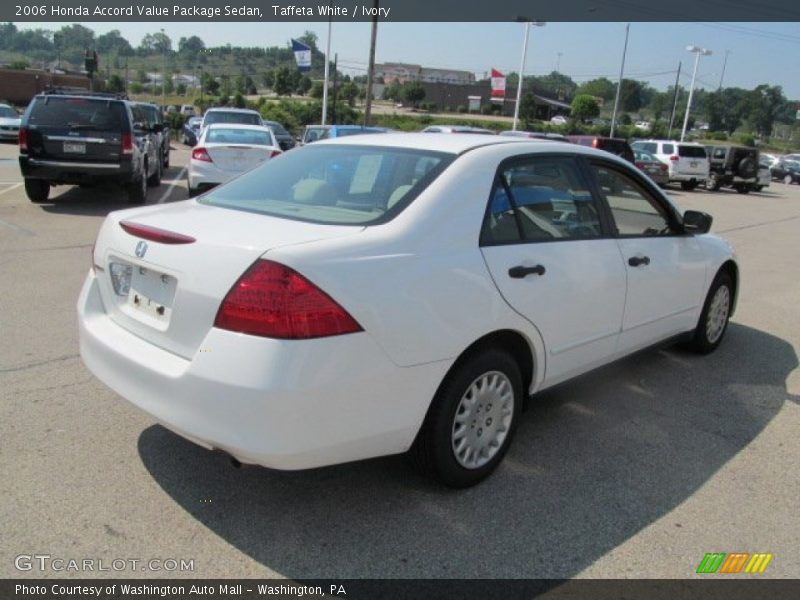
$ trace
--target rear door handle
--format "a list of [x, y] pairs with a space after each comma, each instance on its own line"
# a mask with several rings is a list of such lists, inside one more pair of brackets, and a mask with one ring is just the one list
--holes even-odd
[[540, 264], [532, 267], [516, 266], [509, 269], [508, 274], [511, 278], [519, 279], [524, 278], [528, 275], [535, 274], [541, 276], [545, 274], [546, 270], [543, 265]]
[[650, 265], [650, 258], [646, 256], [638, 257], [640, 256], [635, 256], [628, 259], [628, 264], [633, 267], [637, 267], [643, 265]]

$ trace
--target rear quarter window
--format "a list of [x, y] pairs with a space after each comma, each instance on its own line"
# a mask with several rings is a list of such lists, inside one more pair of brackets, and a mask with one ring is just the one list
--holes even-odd
[[678, 154], [680, 157], [693, 158], [706, 158], [707, 156], [706, 152], [704, 147], [698, 146], [694, 146], [678, 145]]

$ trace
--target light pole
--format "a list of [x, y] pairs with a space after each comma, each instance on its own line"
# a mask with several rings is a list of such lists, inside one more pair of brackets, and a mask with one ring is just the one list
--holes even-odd
[[521, 62], [518, 78], [518, 82], [512, 129], [516, 132], [518, 122], [523, 83], [523, 79], [526, 59], [529, 34], [531, 25], [538, 26], [544, 26], [545, 22], [536, 21], [526, 17], [517, 16], [515, 21], [524, 23], [525, 31], [522, 51]]
[[728, 57], [731, 52], [730, 50], [725, 50], [725, 56], [724, 60], [718, 88], [718, 90], [721, 90], [726, 69], [726, 68]]
[[683, 126], [681, 134], [680, 141], [683, 142], [685, 138], [693, 95], [695, 81], [699, 63], [700, 56], [708, 56], [712, 54], [712, 51], [707, 49], [692, 45], [686, 47], [687, 51], [691, 52], [696, 54], [695, 62], [691, 82]]
[[615, 97], [615, 101], [612, 115], [612, 119], [609, 136], [613, 138], [615, 132], [617, 115], [621, 93], [621, 89], [623, 82], [624, 68], [628, 42], [630, 23], [626, 24], [626, 32], [622, 58], [619, 79]]
[[166, 37], [165, 31], [162, 27], [160, 30], [163, 35], [162, 38], [162, 43], [164, 43], [163, 54], [163, 59], [162, 82], [162, 106], [166, 106], [165, 97], [166, 67], [166, 63], [167, 49], [165, 41]]

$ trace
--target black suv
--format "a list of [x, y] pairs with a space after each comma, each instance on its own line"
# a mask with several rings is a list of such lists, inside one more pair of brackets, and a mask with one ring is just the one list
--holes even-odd
[[170, 131], [169, 124], [164, 120], [163, 115], [159, 107], [155, 104], [143, 103], [137, 103], [133, 106], [140, 108], [145, 116], [147, 124], [156, 139], [156, 146], [160, 149], [163, 169], [169, 168], [170, 160]]
[[569, 142], [606, 151], [622, 158], [634, 164], [635, 160], [633, 151], [631, 147], [625, 139], [605, 137], [589, 135], [568, 135], [566, 137]]
[[706, 148], [710, 162], [710, 173], [705, 185], [707, 189], [716, 191], [722, 187], [731, 187], [740, 193], [745, 194], [752, 190], [758, 190], [759, 152], [757, 148], [730, 144], [707, 145]]
[[126, 188], [130, 202], [141, 203], [146, 200], [147, 184], [156, 185], [160, 182], [161, 166], [152, 132], [142, 111], [118, 95], [75, 91], [52, 90], [35, 96], [22, 117], [19, 136], [19, 160], [27, 195], [32, 202], [47, 202], [51, 186], [63, 184], [91, 185], [103, 183], [117, 183]]
[[292, 136], [281, 124], [275, 121], [263, 121], [264, 125], [270, 127], [282, 151], [286, 151], [295, 147], [296, 143], [295, 139]]

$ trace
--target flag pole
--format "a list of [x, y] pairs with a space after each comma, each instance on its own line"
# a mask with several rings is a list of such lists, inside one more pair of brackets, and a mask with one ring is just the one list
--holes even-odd
[[332, 19], [329, 15], [326, 55], [325, 53], [324, 74], [323, 95], [322, 104], [322, 111], [321, 124], [326, 125], [327, 113], [328, 89], [329, 79], [329, 61], [331, 38]]

